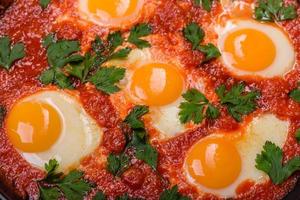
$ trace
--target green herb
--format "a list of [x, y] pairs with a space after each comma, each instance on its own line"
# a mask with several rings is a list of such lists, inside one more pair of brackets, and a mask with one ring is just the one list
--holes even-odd
[[6, 114], [6, 110], [5, 107], [1, 106], [0, 107], [0, 128], [2, 125]]
[[111, 154], [108, 156], [107, 161], [108, 165], [107, 166], [107, 170], [111, 173], [116, 176], [120, 176], [128, 167], [130, 163], [130, 158], [125, 154], [123, 153], [119, 155]]
[[258, 4], [255, 8], [255, 19], [262, 21], [272, 21], [270, 22], [277, 21], [281, 21], [294, 19], [298, 16], [297, 15], [296, 9], [294, 5], [290, 5], [286, 6], [284, 5], [283, 0], [259, 0]]
[[46, 165], [45, 163], [45, 168], [47, 172], [46, 178], [38, 182], [40, 191], [40, 198], [44, 200], [55, 200], [60, 198], [62, 193], [66, 199], [71, 200], [82, 200], [86, 194], [86, 193], [90, 191], [92, 187], [92, 185], [83, 179], [83, 172], [75, 170], [70, 172], [69, 174], [64, 177], [62, 173], [55, 173], [59, 165], [55, 159], [51, 159]]
[[147, 106], [143, 106], [137, 105], [139, 106], [135, 106], [133, 109], [125, 119], [124, 122], [128, 124], [134, 129], [144, 128], [144, 123], [140, 120], [140, 116], [141, 117], [149, 112], [149, 108]]
[[205, 54], [205, 58], [204, 62], [206, 62], [215, 58], [217, 58], [221, 56], [221, 54], [217, 47], [210, 43], [206, 45], [201, 45], [199, 44], [203, 41], [205, 34], [202, 28], [196, 23], [193, 22], [189, 24], [183, 29], [184, 38], [185, 37], [187, 41], [189, 41], [192, 45], [192, 49], [194, 50], [198, 50]]
[[226, 89], [225, 85], [223, 85], [219, 86], [216, 90], [216, 92], [221, 101], [221, 105], [222, 104], [226, 106], [229, 113], [236, 121], [242, 121], [242, 116], [248, 114], [252, 112], [256, 109], [256, 100], [260, 95], [260, 93], [256, 91], [252, 91], [248, 92], [245, 91], [245, 85], [241, 83], [236, 85], [235, 85], [228, 91], [226, 91]]
[[203, 7], [206, 11], [210, 12], [212, 7], [212, 2], [214, 1], [210, 0], [194, 0], [196, 5]]
[[7, 36], [3, 36], [5, 37], [0, 37], [0, 67], [2, 67], [6, 69], [7, 70], [9, 70], [13, 63], [18, 60], [24, 57], [25, 57], [25, 50], [24, 44], [19, 42], [14, 45], [11, 45], [11, 41], [9, 37]]
[[181, 123], [186, 123], [190, 121], [192, 121], [197, 124], [201, 123], [205, 117], [206, 118], [214, 119], [219, 116], [219, 112], [217, 108], [210, 103], [209, 102], [207, 98], [200, 92], [196, 89], [189, 89], [184, 95], [183, 93], [183, 97], [186, 101], [181, 103], [179, 107], [180, 108], [179, 117]]
[[178, 185], [174, 186], [170, 189], [166, 189], [163, 193], [162, 192], [159, 199], [162, 200], [190, 200], [190, 198], [182, 195], [178, 192], [178, 186], [176, 186]]
[[99, 69], [89, 80], [91, 82], [95, 85], [97, 89], [102, 91], [108, 94], [111, 94], [119, 91], [120, 89], [119, 87], [115, 85], [117, 83], [124, 78], [125, 74], [125, 70], [124, 68], [108, 67], [103, 67]]
[[94, 195], [93, 200], [106, 200], [107, 199], [105, 194], [101, 191], [100, 191], [98, 192], [97, 192], [95, 196]]
[[62, 68], [69, 63], [82, 61], [85, 58], [75, 52], [77, 52], [81, 49], [78, 41], [73, 41], [63, 40], [57, 41], [54, 34], [50, 34], [44, 38], [42, 42], [43, 46], [47, 49], [47, 54], [48, 62], [50, 67], [41, 74], [40, 79], [41, 83], [47, 85], [52, 83], [57, 85], [61, 88], [65, 88], [72, 89], [73, 87], [71, 82], [67, 74], [65, 74]]
[[150, 35], [152, 31], [150, 25], [148, 24], [143, 23], [136, 26], [131, 29], [130, 34], [128, 39], [128, 43], [129, 42], [135, 45], [140, 49], [147, 48], [145, 47], [150, 47], [151, 45], [148, 41], [140, 39], [142, 37], [144, 37]]
[[39, 2], [40, 6], [44, 9], [48, 7], [48, 6], [51, 1], [52, 0], [39, 0]]
[[300, 129], [297, 129], [295, 135], [295, 137], [298, 143], [300, 144]]
[[291, 176], [294, 172], [299, 170], [300, 168], [300, 156], [297, 156], [290, 160], [285, 164], [282, 164], [283, 160], [283, 153], [281, 149], [273, 143], [269, 141], [267, 141], [263, 147], [263, 151], [259, 154], [257, 156], [255, 162], [256, 160], [256, 168], [263, 171], [268, 174], [274, 184], [280, 184], [282, 183]]
[[300, 87], [299, 89], [300, 83], [298, 83], [298, 87], [294, 89], [289, 93], [289, 97], [293, 99], [295, 101], [299, 103], [300, 103]]
[[157, 150], [154, 148], [149, 144], [144, 144], [142, 145], [136, 146], [136, 154], [135, 154], [138, 159], [143, 161], [153, 168], [154, 169], [158, 168], [157, 167], [157, 164], [158, 154]]

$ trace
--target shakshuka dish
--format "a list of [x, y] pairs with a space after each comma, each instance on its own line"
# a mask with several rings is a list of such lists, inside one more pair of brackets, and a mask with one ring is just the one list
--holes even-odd
[[18, 199], [65, 200], [211, 200], [228, 199], [251, 200], [281, 200], [295, 187], [300, 174], [300, 5], [297, 0], [71, 0], [3, 0], [0, 21], [0, 183]]

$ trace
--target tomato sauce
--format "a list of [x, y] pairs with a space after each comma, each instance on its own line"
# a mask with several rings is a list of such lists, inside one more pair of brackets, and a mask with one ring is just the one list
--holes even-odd
[[[221, 108], [221, 116], [215, 121], [205, 121], [200, 127], [182, 134], [177, 137], [163, 141], [153, 139], [152, 143], [157, 149], [159, 153], [159, 162], [157, 171], [152, 170], [149, 166], [138, 160], [132, 160], [133, 164], [121, 177], [116, 178], [106, 171], [106, 166], [103, 158], [111, 152], [118, 153], [124, 148], [126, 141], [123, 131], [122, 119], [117, 113], [108, 96], [96, 90], [93, 86], [76, 83], [76, 87], [85, 110], [91, 115], [104, 130], [103, 143], [94, 153], [82, 160], [80, 168], [85, 172], [85, 177], [98, 186], [88, 195], [88, 199], [94, 195], [97, 189], [102, 190], [112, 199], [117, 196], [126, 193], [132, 196], [152, 200], [156, 200], [164, 189], [169, 187], [169, 183], [178, 183], [180, 192], [195, 199], [199, 196], [197, 190], [187, 182], [182, 170], [183, 162], [186, 153], [191, 146], [205, 136], [217, 130], [233, 131], [239, 128], [239, 124], [230, 117], [225, 109]], [[95, 34], [103, 36], [110, 31], [106, 28], [81, 23], [74, 9], [75, 0], [53, 0], [49, 8], [42, 10], [38, 4], [38, 0], [28, 0], [24, 1], [17, 1], [8, 9], [0, 20], [0, 35], [9, 35], [13, 43], [21, 41], [26, 45], [26, 57], [16, 62], [9, 71], [0, 68], [0, 104], [5, 106], [8, 112], [15, 101], [22, 97], [43, 89], [44, 86], [39, 83], [38, 78], [41, 73], [47, 67], [46, 50], [41, 45], [41, 39], [50, 32], [56, 32], [59, 38], [79, 40], [83, 47], [83, 51], [89, 48], [89, 44]], [[215, 3], [211, 12], [209, 13], [192, 5], [192, 1], [164, 0], [152, 4], [147, 0], [149, 11], [141, 17], [140, 22], [149, 22], [153, 29], [154, 34], [162, 38], [154, 41], [153, 45], [163, 50], [166, 54], [179, 56], [181, 62], [187, 70], [196, 70], [208, 80], [208, 87], [213, 90], [222, 83], [230, 86], [242, 80], [232, 76], [227, 72], [220, 61], [214, 61], [198, 66], [204, 58], [201, 53], [191, 51], [191, 47], [182, 36], [182, 28], [188, 23], [192, 21], [202, 24], [213, 40], [217, 37], [214, 32], [210, 33], [209, 25], [222, 10], [220, 3]], [[289, 120], [291, 124], [288, 139], [284, 147], [285, 161], [296, 155], [300, 155], [300, 148], [293, 135], [296, 129], [300, 127], [300, 104], [293, 101], [288, 97], [289, 91], [296, 87], [300, 77], [300, 17], [298, 19], [280, 24], [288, 33], [294, 45], [297, 54], [295, 68], [283, 78], [273, 78], [265, 80], [247, 77], [243, 80], [246, 84], [249, 88], [255, 88], [261, 91], [261, 97], [258, 102], [259, 108], [257, 112], [272, 112], [280, 118]], [[39, 190], [35, 181], [43, 178], [45, 174], [25, 161], [8, 141], [4, 127], [0, 131], [0, 179], [21, 198], [38, 199]], [[277, 187], [269, 182], [255, 185], [247, 182], [240, 185], [237, 199], [279, 199], [284, 197], [293, 187], [298, 177], [298, 173]], [[69, 14], [73, 20], [58, 20], [61, 15]], [[206, 194], [200, 199], [219, 199], [215, 196]], [[123, 31], [128, 31], [129, 27], [125, 27]]]

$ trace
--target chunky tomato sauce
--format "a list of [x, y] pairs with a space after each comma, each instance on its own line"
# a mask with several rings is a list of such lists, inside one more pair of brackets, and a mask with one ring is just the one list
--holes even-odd
[[[159, 153], [159, 164], [157, 172], [139, 160], [133, 160], [133, 165], [118, 179], [106, 171], [105, 158], [110, 152], [118, 153], [124, 148], [126, 141], [123, 131], [122, 120], [116, 111], [108, 96], [98, 91], [92, 85], [82, 85], [78, 82], [77, 87], [82, 103], [87, 112], [104, 128], [103, 144], [93, 154], [82, 160], [80, 169], [84, 171], [86, 178], [97, 185], [97, 189], [102, 190], [111, 198], [127, 193], [131, 196], [152, 200], [159, 199], [159, 194], [172, 183], [177, 183], [181, 192], [195, 199], [199, 196], [196, 189], [187, 182], [182, 171], [183, 159], [188, 149], [200, 139], [217, 130], [231, 131], [239, 128], [239, 124], [230, 117], [225, 108], [221, 109], [221, 116], [216, 121], [207, 121], [195, 130], [189, 131], [169, 140], [163, 141], [153, 138], [152, 143], [157, 149]], [[76, 13], [74, 0], [53, 0], [51, 6], [43, 11], [38, 4], [38, 0], [15, 1], [0, 20], [0, 35], [7, 35], [15, 42], [22, 41], [26, 46], [26, 57], [15, 63], [12, 69], [8, 71], [0, 69], [0, 103], [9, 110], [14, 102], [24, 96], [29, 95], [44, 88], [38, 81], [39, 74], [47, 67], [45, 50], [41, 45], [41, 39], [50, 32], [56, 32], [59, 38], [79, 40], [83, 47], [83, 51], [88, 50], [90, 42], [96, 34], [102, 36], [106, 35], [109, 31], [108, 29], [80, 22]], [[189, 22], [193, 21], [198, 23], [208, 30], [210, 38], [214, 40], [217, 36], [210, 32], [209, 26], [223, 9], [219, 3], [215, 3], [211, 12], [209, 13], [192, 5], [192, 1], [186, 0], [166, 0], [153, 3], [149, 0], [144, 3], [149, 6], [146, 13], [141, 16], [140, 22], [149, 22], [153, 29], [156, 40], [151, 40], [153, 46], [160, 49], [170, 57], [174, 56], [178, 57], [186, 70], [206, 79], [211, 94], [217, 86], [224, 83], [229, 86], [242, 80], [232, 77], [218, 60], [199, 66], [203, 57], [202, 53], [192, 51], [190, 46], [182, 36], [182, 28]], [[272, 78], [267, 80], [257, 79], [249, 77], [244, 80], [249, 87], [259, 89], [262, 94], [258, 102], [259, 108], [253, 115], [263, 112], [272, 112], [280, 118], [291, 121], [289, 136], [284, 147], [285, 161], [296, 155], [300, 155], [300, 147], [295, 140], [293, 135], [296, 129], [300, 127], [300, 104], [293, 101], [288, 97], [288, 92], [295, 87], [300, 80], [300, 18], [294, 20], [280, 24], [288, 32], [297, 53], [295, 68], [283, 78]], [[8, 141], [4, 127], [0, 131], [0, 179], [20, 197], [34, 199], [38, 199], [38, 189], [35, 181], [44, 177], [44, 172], [33, 167], [25, 161]], [[284, 183], [278, 186], [268, 183], [253, 186], [253, 182], [245, 181], [238, 189], [239, 195], [237, 199], [280, 199], [292, 189], [297, 179], [297, 173]], [[202, 199], [219, 199], [212, 195], [203, 195]], [[96, 188], [88, 195], [89, 199], [95, 194]], [[63, 20], [61, 16], [70, 16], [69, 20]], [[123, 27], [123, 31], [128, 31], [129, 27]]]

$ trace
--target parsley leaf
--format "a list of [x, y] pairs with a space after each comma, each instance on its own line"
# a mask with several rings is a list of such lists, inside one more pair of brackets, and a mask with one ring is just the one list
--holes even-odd
[[297, 17], [297, 14], [295, 6], [291, 5], [287, 6], [284, 6], [283, 0], [259, 0], [258, 4], [255, 8], [255, 19], [262, 21], [272, 21], [270, 22], [277, 21], [281, 21], [293, 19]]
[[148, 41], [140, 39], [142, 37], [148, 36], [152, 32], [151, 28], [149, 24], [142, 23], [142, 24], [137, 25], [131, 29], [130, 34], [128, 39], [128, 43], [129, 42], [135, 45], [140, 49], [147, 48], [145, 47], [150, 47], [151, 45]]
[[159, 200], [190, 200], [190, 198], [182, 195], [178, 192], [178, 186], [176, 186], [178, 185], [174, 186], [170, 189], [166, 189], [163, 193], [161, 193]]
[[132, 110], [127, 116], [124, 121], [124, 122], [128, 124], [134, 129], [144, 128], [144, 124], [139, 118], [148, 113], [149, 112], [149, 108], [147, 106], [143, 106], [140, 105], [136, 106], [132, 109]]
[[209, 11], [207, 12], [211, 11], [212, 5], [212, 0], [194, 0], [196, 5], [201, 6], [207, 11]]
[[201, 123], [205, 117], [206, 118], [214, 119], [219, 116], [219, 112], [217, 108], [210, 103], [209, 102], [207, 98], [200, 92], [196, 89], [191, 89], [186, 92], [186, 93], [182, 95], [186, 102], [182, 102], [179, 107], [180, 108], [179, 117], [181, 123], [186, 123], [190, 121], [192, 121], [197, 124]]
[[52, 0], [39, 0], [39, 3], [43, 10], [44, 9], [48, 7], [48, 6], [51, 1]]
[[109, 94], [117, 92], [121, 89], [117, 86], [115, 84], [124, 78], [125, 74], [125, 70], [124, 68], [110, 67], [102, 67], [88, 80], [91, 82], [95, 85], [97, 89], [102, 91], [105, 93]]
[[57, 85], [61, 88], [73, 89], [73, 88], [72, 84], [70, 80], [61, 70], [62, 69], [56, 68], [51, 68], [43, 72], [42, 73], [39, 79], [40, 79], [41, 83], [45, 84], [46, 85], [53, 83]]
[[122, 32], [119, 31], [109, 34], [107, 38], [109, 45], [110, 52], [112, 52], [119, 46], [123, 44], [124, 40], [122, 37], [121, 33]]
[[192, 45], [193, 50], [197, 49], [198, 45], [199, 47], [200, 42], [202, 42], [204, 38], [205, 34], [202, 28], [197, 24], [193, 22], [189, 24], [183, 29], [184, 36]]
[[6, 113], [6, 109], [2, 106], [0, 106], [0, 128], [2, 126]]
[[117, 197], [116, 200], [139, 200], [134, 198], [129, 197], [129, 196], [127, 193], [123, 195]]
[[192, 49], [200, 51], [205, 54], [205, 58], [204, 62], [206, 62], [215, 58], [217, 58], [221, 56], [221, 54], [217, 47], [210, 43], [206, 45], [201, 45], [199, 44], [203, 41], [205, 34], [202, 28], [196, 23], [193, 22], [189, 24], [183, 29], [183, 34], [187, 41], [189, 41], [192, 45]]
[[116, 176], [119, 176], [128, 168], [130, 160], [128, 156], [124, 154], [117, 155], [113, 154], [110, 154], [107, 159], [108, 164], [107, 166], [107, 170], [111, 173]]
[[300, 129], [297, 129], [295, 135], [297, 141], [300, 145]]
[[[293, 99], [295, 101], [299, 103], [300, 103], [300, 88], [299, 87], [294, 89], [289, 93], [289, 97]], [[298, 85], [300, 85], [299, 83]]]
[[40, 195], [40, 199], [43, 200], [58, 200], [61, 195], [59, 189], [55, 187], [53, 188], [48, 188], [39, 186]]
[[100, 191], [98, 192], [97, 192], [95, 196], [94, 195], [93, 200], [106, 200], [107, 199], [105, 194], [101, 191]]
[[221, 54], [218, 48], [211, 43], [206, 44], [208, 45], [200, 45], [197, 49], [206, 55], [204, 62], [208, 61], [210, 60], [221, 56]]
[[228, 91], [226, 91], [226, 89], [225, 85], [223, 85], [219, 86], [216, 90], [216, 92], [221, 101], [221, 105], [222, 104], [226, 106], [229, 113], [235, 120], [239, 122], [242, 121], [242, 116], [248, 114], [252, 112], [256, 109], [256, 101], [255, 101], [260, 95], [260, 93], [256, 91], [245, 92], [245, 85], [241, 83], [236, 85], [235, 85]]
[[255, 162], [256, 160], [256, 168], [263, 171], [268, 174], [274, 184], [280, 184], [290, 177], [294, 172], [300, 169], [300, 156], [297, 156], [290, 160], [285, 164], [282, 164], [283, 158], [283, 153], [281, 149], [273, 143], [269, 141], [267, 141], [263, 147], [263, 151], [259, 154], [257, 156]]
[[158, 153], [156, 149], [154, 148], [149, 144], [143, 144], [145, 145], [140, 145], [136, 147], [136, 154], [135, 154], [138, 159], [143, 161], [153, 168], [154, 169], [158, 168], [157, 167], [158, 157]]
[[[45, 168], [47, 172], [46, 178], [38, 182], [40, 191], [40, 197], [45, 200], [50, 200], [59, 199], [62, 193], [66, 199], [71, 200], [82, 200], [87, 192], [91, 191], [92, 185], [84, 180], [83, 179], [83, 172], [75, 170], [71, 171], [69, 174], [62, 178], [63, 173], [55, 173], [59, 165], [55, 159], [51, 159], [46, 165], [45, 163]], [[47, 183], [45, 184], [42, 183]]]
[[11, 41], [9, 37], [7, 36], [3, 36], [5, 37], [0, 37], [0, 67], [2, 67], [6, 69], [7, 70], [9, 70], [12, 64], [16, 61], [24, 57], [25, 57], [25, 50], [24, 44], [19, 42], [14, 45], [11, 45]]

